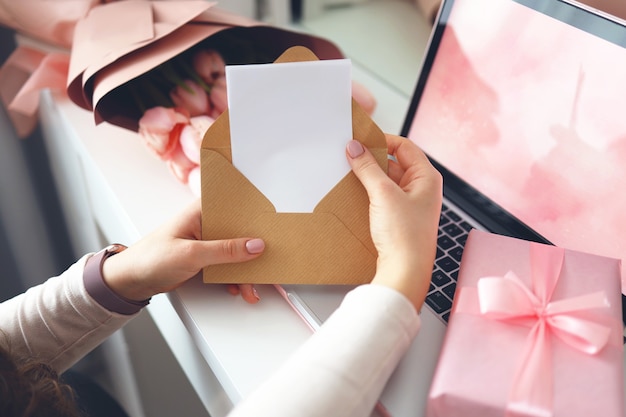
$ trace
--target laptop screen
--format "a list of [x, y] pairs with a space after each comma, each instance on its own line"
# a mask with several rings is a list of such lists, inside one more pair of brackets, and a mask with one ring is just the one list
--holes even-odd
[[452, 189], [457, 176], [479, 193], [469, 194], [468, 201], [485, 195], [546, 239], [559, 246], [619, 258], [626, 257], [626, 27], [562, 1], [456, 0], [445, 2], [418, 84], [416, 94], [402, 134], [419, 144], [451, 177]]

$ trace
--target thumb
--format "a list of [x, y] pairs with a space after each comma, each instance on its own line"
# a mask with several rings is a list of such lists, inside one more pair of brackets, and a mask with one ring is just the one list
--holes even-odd
[[202, 245], [201, 253], [198, 253], [198, 260], [203, 266], [219, 264], [244, 262], [255, 258], [261, 255], [265, 248], [265, 242], [261, 239], [237, 238], [233, 239], [229, 239], [209, 241], [195, 241]]
[[357, 140], [351, 140], [346, 147], [348, 161], [354, 173], [364, 186], [371, 198], [373, 193], [377, 186], [391, 180], [378, 164], [370, 151], [366, 148]]

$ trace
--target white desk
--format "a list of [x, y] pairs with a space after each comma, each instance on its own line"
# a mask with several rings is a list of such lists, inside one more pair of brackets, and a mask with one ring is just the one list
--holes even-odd
[[[79, 108], [62, 95], [43, 93], [40, 118], [73, 244], [78, 252], [95, 251], [110, 242], [132, 243], [174, 215], [195, 198], [187, 187], [177, 182], [164, 164], [150, 153], [136, 134], [107, 124], [95, 126], [91, 113]], [[194, 280], [168, 296], [160, 294], [147, 309], [211, 417], [225, 415], [232, 406], [252, 390], [310, 335], [310, 331], [272, 286], [259, 287], [261, 302], [252, 306], [228, 294], [223, 286], [210, 286]], [[373, 118], [385, 132], [399, 133], [429, 32], [417, 10], [410, 2], [385, 2], [367, 4], [367, 9], [342, 9], [307, 23], [308, 29], [335, 41], [354, 63], [353, 78], [366, 86], [377, 98], [379, 104]], [[372, 18], [377, 24], [377, 31], [362, 32], [359, 25], [371, 25]], [[385, 68], [396, 76], [384, 77]], [[360, 36], [341, 38], [347, 32]], [[400, 25], [389, 16], [400, 16]], [[406, 415], [416, 414], [408, 410]]]

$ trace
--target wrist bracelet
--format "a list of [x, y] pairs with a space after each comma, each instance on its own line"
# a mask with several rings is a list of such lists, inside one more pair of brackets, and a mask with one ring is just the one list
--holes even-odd
[[109, 257], [117, 254], [126, 249], [126, 246], [119, 244], [113, 244], [96, 253], [88, 259], [85, 265], [83, 273], [83, 280], [87, 293], [99, 304], [110, 311], [125, 315], [131, 315], [137, 313], [144, 307], [149, 304], [150, 299], [138, 301], [128, 299], [114, 292], [105, 282], [102, 272], [102, 267], [105, 260]]

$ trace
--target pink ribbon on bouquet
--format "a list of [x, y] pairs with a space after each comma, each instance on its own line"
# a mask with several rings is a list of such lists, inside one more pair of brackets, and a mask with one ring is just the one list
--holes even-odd
[[523, 349], [522, 360], [512, 385], [507, 406], [506, 417], [534, 415], [552, 417], [553, 382], [551, 356], [551, 335], [558, 337], [569, 346], [590, 355], [600, 352], [608, 342], [612, 328], [581, 317], [580, 312], [591, 309], [610, 307], [605, 292], [601, 291], [556, 301], [552, 301], [552, 295], [560, 276], [564, 255], [564, 249], [556, 247], [547, 249], [531, 242], [531, 289], [512, 272], [508, 272], [504, 277], [483, 277], [478, 280], [477, 288], [480, 313], [487, 318], [513, 324], [527, 325], [531, 328]]
[[44, 89], [48, 89], [65, 92], [70, 57], [68, 53], [60, 52], [45, 52], [26, 46], [18, 46], [0, 68], [0, 99], [7, 110], [18, 137], [24, 138], [31, 134], [37, 123], [40, 92]]

